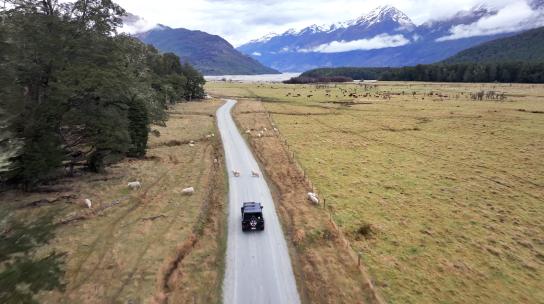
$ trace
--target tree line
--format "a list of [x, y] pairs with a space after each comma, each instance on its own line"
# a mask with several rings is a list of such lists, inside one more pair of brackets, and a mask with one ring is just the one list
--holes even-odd
[[334, 76], [328, 77], [330, 76], [310, 77], [300, 76], [298, 77], [293, 77], [288, 80], [283, 81], [283, 83], [288, 84], [303, 84], [320, 83], [337, 82], [335, 83], [348, 82], [352, 82], [353, 80], [352, 78], [343, 76]]
[[167, 107], [179, 101], [204, 98], [204, 77], [187, 63], [182, 64], [179, 57], [171, 53], [161, 54], [153, 47], [126, 35], [118, 34], [116, 30], [122, 23], [123, 9], [110, 0], [81, 0], [70, 3], [61, 3], [56, 0], [10, 0], [0, 13], [0, 181], [21, 184], [29, 189], [44, 180], [58, 176], [63, 168], [70, 174], [75, 167], [82, 166], [98, 173], [107, 165], [124, 157], [143, 157], [146, 152], [150, 124], [164, 124], [167, 118]]
[[358, 80], [372, 79], [373, 80], [396, 81], [417, 81], [440, 82], [491, 82], [514, 83], [544, 83], [544, 62], [492, 62], [488, 63], [471, 63], [418, 65], [411, 67], [389, 68], [358, 68], [352, 67], [330, 68], [324, 68], [307, 71], [300, 76], [303, 77], [312, 77], [312, 78], [341, 76], [348, 77]]

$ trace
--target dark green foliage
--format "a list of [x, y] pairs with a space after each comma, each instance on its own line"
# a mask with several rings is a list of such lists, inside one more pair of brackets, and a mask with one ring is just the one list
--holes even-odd
[[120, 24], [124, 10], [110, 0], [80, 0], [73, 3], [60, 4], [53, 0], [40, 1], [36, 0], [17, 1], [13, 0], [9, 9], [0, 10], [0, 16], [5, 21], [0, 24], [0, 64], [2, 71], [0, 78], [0, 94], [2, 105], [0, 111], [0, 182], [9, 180], [19, 182], [30, 188], [41, 181], [55, 177], [62, 172], [61, 165], [69, 167], [71, 172], [75, 166], [85, 166], [93, 171], [102, 171], [106, 165], [127, 155], [141, 157], [145, 154], [150, 123], [163, 124], [167, 118], [166, 111], [167, 105], [184, 100], [200, 99], [204, 96], [204, 78], [188, 64], [182, 64], [175, 54], [160, 54], [154, 47], [145, 45], [134, 38], [116, 34], [116, 29]]
[[30, 129], [25, 137], [25, 144], [17, 161], [18, 165], [12, 174], [15, 174], [17, 180], [24, 184], [25, 189], [29, 189], [40, 180], [50, 177], [54, 170], [60, 166], [64, 156], [60, 148], [61, 141], [55, 132], [51, 131], [49, 126], [43, 125], [43, 123], [38, 123], [42, 126], [35, 126], [37, 129]]
[[[56, 289], [64, 289], [64, 284], [60, 281], [64, 275], [64, 271], [61, 267], [64, 259], [64, 254], [54, 253], [46, 257], [38, 260], [32, 259], [26, 256], [22, 257], [16, 257], [8, 269], [0, 273], [0, 300], [5, 304], [34, 303], [40, 303], [33, 299], [33, 295], [41, 291], [50, 291]], [[22, 289], [20, 285], [26, 285], [28, 290]]]
[[186, 77], [186, 83], [185, 87], [187, 88], [185, 92], [185, 100], [199, 99], [204, 98], [205, 93], [203, 88], [205, 81], [202, 75], [190, 65], [187, 63], [185, 63], [182, 68], [183, 72]]
[[443, 82], [492, 82], [515, 83], [544, 83], [544, 63], [516, 62], [504, 62], [498, 63], [477, 64], [475, 63], [453, 64], [449, 65], [444, 64], [422, 65], [414, 67], [407, 67], [392, 69], [380, 75], [379, 80], [404, 81], [420, 81]]
[[354, 80], [353, 79], [349, 77], [341, 76], [331, 76], [323, 77], [325, 76], [315, 77], [300, 76], [298, 77], [294, 77], [288, 80], [284, 81], [283, 82], [283, 83], [290, 84], [299, 84], [320, 83], [332, 83], [351, 82]]
[[520, 34], [510, 37], [499, 39], [482, 44], [460, 52], [457, 54], [443, 61], [443, 63], [449, 64], [466, 63], [494, 63], [511, 61], [538, 62], [544, 62], [544, 27], [529, 30]]
[[[516, 82], [523, 83], [544, 83], [544, 63], [530, 62], [501, 62], [499, 63], [486, 63], [482, 64], [474, 63], [444, 64], [418, 65], [414, 67], [390, 68], [332, 68], [311, 70], [304, 73], [300, 76], [306, 77], [341, 76], [350, 77], [357, 80], [372, 79], [391, 81], [418, 81], [441, 82], [497, 82], [512, 83]], [[370, 77], [368, 78], [362, 77], [365, 75]]]
[[310, 78], [326, 77], [343, 76], [358, 80], [371, 79], [378, 79], [382, 73], [391, 70], [391, 68], [369, 68], [347, 67], [340, 67], [336, 68], [321, 68], [310, 70], [305, 72], [300, 75], [302, 77], [312, 77]]
[[130, 104], [128, 115], [129, 123], [129, 132], [131, 140], [131, 145], [129, 151], [129, 156], [134, 157], [141, 157], [145, 156], [147, 145], [149, 130], [149, 116], [145, 104], [142, 99], [135, 98]]
[[64, 254], [53, 252], [44, 257], [38, 257], [34, 256], [35, 249], [43, 246], [49, 242], [54, 236], [53, 214], [47, 214], [31, 222], [22, 222], [17, 220], [9, 219], [6, 214], [2, 214], [0, 229], [2, 233], [0, 239], [0, 263], [2, 267], [0, 273], [0, 303], [38, 303], [33, 299], [33, 295], [41, 291], [50, 291], [56, 289], [64, 290], [62, 279], [64, 275], [63, 265], [64, 261]]

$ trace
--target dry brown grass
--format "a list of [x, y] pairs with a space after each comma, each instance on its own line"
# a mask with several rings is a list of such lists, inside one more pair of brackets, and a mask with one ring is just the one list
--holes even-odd
[[[225, 88], [230, 95], [259, 97], [295, 153], [296, 157], [322, 196], [327, 198], [328, 209], [341, 230], [349, 239], [354, 249], [363, 253], [363, 260], [381, 293], [390, 303], [543, 303], [544, 295], [541, 282], [544, 275], [544, 165], [544, 85], [391, 83], [380, 83], [366, 90], [361, 86], [350, 84], [322, 88], [276, 84], [235, 84], [209, 83], [209, 90], [219, 93]], [[504, 102], [470, 100], [470, 93], [482, 90], [504, 92], [507, 98]], [[358, 90], [358, 98], [346, 98], [340, 89]], [[287, 96], [289, 92], [296, 92], [305, 97]]]
[[[214, 114], [221, 102], [186, 103], [177, 105], [166, 127], [155, 128], [161, 132], [161, 137], [151, 137], [146, 160], [127, 159], [108, 169], [107, 173], [100, 175], [86, 173], [74, 178], [61, 179], [54, 187], [64, 190], [47, 194], [37, 193], [30, 194], [13, 191], [2, 193], [0, 199], [6, 215], [2, 222], [6, 225], [16, 219], [28, 221], [52, 211], [54, 223], [67, 223], [55, 226], [54, 235], [48, 244], [34, 249], [30, 254], [37, 258], [54, 251], [65, 253], [62, 266], [65, 289], [36, 293], [35, 298], [40, 302], [94, 303], [134, 302], [188, 302], [207, 303], [220, 302], [224, 236], [222, 228], [226, 190], [221, 161], [215, 163], [213, 158], [221, 160], [222, 150], [219, 136], [207, 139], [206, 135], [216, 132]], [[18, 209], [22, 205], [45, 198], [50, 200], [62, 196], [73, 196], [41, 207]], [[127, 190], [127, 182], [134, 180], [142, 181], [142, 189], [134, 191]], [[182, 196], [181, 189], [194, 186], [196, 191], [193, 196]], [[84, 209], [83, 198], [90, 198], [93, 202], [92, 210]], [[196, 141], [194, 148], [184, 143], [191, 140]], [[174, 140], [184, 144], [167, 145]]]
[[[291, 256], [294, 266], [295, 274], [303, 302], [308, 303], [372, 303], [377, 301], [371, 288], [367, 283], [369, 278], [358, 268], [357, 263], [336, 227], [329, 219], [328, 214], [318, 207], [310, 205], [306, 198], [306, 193], [312, 190], [299, 170], [293, 165], [292, 160], [274, 131], [261, 103], [246, 100], [242, 100], [237, 105], [234, 112], [236, 120], [242, 130], [253, 130], [248, 140], [274, 189], [273, 193], [284, 229], [291, 244]], [[267, 129], [263, 137], [256, 137], [256, 130], [260, 130]]]

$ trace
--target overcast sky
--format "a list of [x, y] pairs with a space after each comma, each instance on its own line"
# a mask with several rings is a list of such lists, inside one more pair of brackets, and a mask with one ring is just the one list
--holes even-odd
[[[451, 0], [447, 1], [425, 0], [391, 0], [387, 1], [369, 0], [218, 0], [156, 0], [150, 1], [116, 0], [126, 10], [147, 20], [148, 24], [142, 27], [159, 23], [175, 28], [182, 27], [194, 30], [200, 30], [221, 36], [236, 46], [260, 37], [271, 32], [281, 33], [291, 28], [299, 29], [314, 24], [329, 24], [356, 18], [368, 12], [378, 6], [388, 4], [394, 6], [408, 15], [416, 24], [420, 24], [431, 19], [438, 19], [450, 16], [461, 10], [467, 10], [479, 4], [484, 3], [499, 10], [506, 7], [505, 11], [511, 11], [511, 6], [515, 1], [524, 3], [529, 0]], [[471, 29], [462, 29], [465, 33]]]

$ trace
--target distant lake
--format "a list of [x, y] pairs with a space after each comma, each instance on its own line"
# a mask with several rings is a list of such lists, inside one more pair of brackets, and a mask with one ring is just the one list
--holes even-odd
[[290, 78], [299, 76], [301, 73], [285, 73], [281, 74], [274, 74], [252, 75], [234, 75], [212, 76], [203, 76], [208, 81], [220, 81], [224, 79], [228, 81], [253, 82], [279, 82], [290, 79]]

